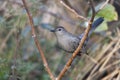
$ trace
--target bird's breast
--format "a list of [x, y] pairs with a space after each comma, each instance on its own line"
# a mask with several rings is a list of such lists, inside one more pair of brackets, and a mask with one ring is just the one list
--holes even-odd
[[63, 37], [59, 37], [57, 38], [58, 44], [61, 48], [68, 52], [72, 52], [76, 49], [79, 44], [79, 39], [75, 37], [61, 36]]

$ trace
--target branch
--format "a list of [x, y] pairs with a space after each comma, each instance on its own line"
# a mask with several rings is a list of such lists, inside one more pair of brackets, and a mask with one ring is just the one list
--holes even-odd
[[[88, 0], [90, 1], [90, 3], [92, 10], [92, 16], [90, 20], [89, 21], [88, 27], [86, 29], [83, 37], [80, 42], [78, 47], [74, 52], [72, 56], [68, 61], [65, 66], [56, 79], [56, 80], [60, 80], [65, 73], [69, 68], [72, 62], [82, 47], [86, 39], [91, 27], [96, 13], [95, 12], [94, 6], [93, 5], [93, 1], [92, 0]], [[52, 80], [55, 80], [55, 78], [52, 73], [49, 67], [46, 59], [40, 45], [39, 46], [39, 42], [37, 38], [36, 37], [34, 26], [32, 16], [30, 14], [26, 4], [25, 0], [22, 0], [28, 16], [29, 17], [29, 21], [31, 26], [32, 37], [34, 38], [34, 41], [42, 58], [44, 64], [44, 68], [45, 67], [47, 72], [48, 72], [49, 75]], [[69, 10], [74, 13], [77, 17], [87, 21], [89, 20], [84, 17], [78, 14], [75, 10], [71, 8], [67, 5], [61, 0], [60, 0], [61, 4], [62, 4]], [[107, 1], [106, 4], [102, 5], [104, 6], [100, 8], [100, 10], [108, 3]], [[110, 0], [105, 0], [108, 1]]]
[[95, 14], [95, 10], [93, 5], [93, 1], [92, 0], [88, 0], [90, 1], [90, 3], [92, 10], [92, 16], [89, 22], [89, 24], [85, 31], [84, 35], [80, 42], [79, 41], [79, 46], [78, 47], [74, 52], [72, 56], [68, 61], [61, 72], [58, 76], [57, 79], [60, 80], [65, 73], [69, 68], [72, 62], [81, 49], [87, 37], [89, 32], [92, 25], [93, 19], [94, 21]]
[[15, 29], [13, 29], [15, 28], [11, 29], [5, 38], [0, 46], [0, 53], [2, 53], [2, 52], [5, 47], [6, 43], [10, 37], [13, 33], [14, 31], [15, 33]]
[[112, 50], [108, 55], [107, 59], [106, 60], [103, 64], [99, 70], [101, 71], [103, 68], [104, 70], [104, 68], [110, 59], [117, 50], [119, 50], [120, 39], [119, 39], [116, 44], [115, 46]]
[[110, 0], [106, 0], [105, 4], [104, 2], [102, 6], [101, 4], [101, 6], [97, 12], [95, 13], [97, 13], [101, 10], [107, 5]]
[[70, 11], [74, 13], [78, 18], [88, 21], [88, 19], [78, 14], [75, 10], [70, 7], [65, 3], [64, 4], [63, 0], [60, 0], [60, 3]]
[[14, 34], [15, 38], [15, 42], [16, 46], [15, 46], [13, 58], [13, 62], [11, 66], [11, 74], [9, 78], [10, 79], [15, 80], [19, 79], [19, 75], [18, 77], [17, 74], [15, 74], [16, 72], [17, 67], [16, 66], [17, 64], [16, 59], [17, 61], [17, 56], [19, 53], [18, 54], [20, 47], [20, 35], [19, 37], [20, 33], [20, 29], [18, 28], [17, 27], [18, 31], [15, 31]]
[[34, 39], [34, 43], [35, 41], [36, 47], [37, 47], [40, 54], [42, 58], [44, 64], [44, 68], [45, 67], [47, 72], [48, 72], [49, 75], [52, 80], [55, 80], [53, 75], [49, 67], [46, 59], [40, 45], [39, 46], [39, 42], [36, 36], [34, 26], [33, 20], [31, 15], [30, 14], [26, 4], [25, 0], [22, 0], [24, 6], [28, 16], [31, 27], [32, 36]]

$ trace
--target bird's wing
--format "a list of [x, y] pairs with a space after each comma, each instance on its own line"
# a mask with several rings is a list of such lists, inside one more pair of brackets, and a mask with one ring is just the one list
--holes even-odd
[[77, 39], [71, 40], [71, 42], [69, 43], [71, 47], [72, 52], [73, 51], [75, 51], [79, 44], [80, 40], [81, 39], [75, 38]]
[[[83, 32], [82, 34], [81, 34], [78, 36], [80, 40], [83, 38], [84, 34]], [[88, 36], [84, 43], [84, 45], [85, 47], [89, 39], [89, 36]]]

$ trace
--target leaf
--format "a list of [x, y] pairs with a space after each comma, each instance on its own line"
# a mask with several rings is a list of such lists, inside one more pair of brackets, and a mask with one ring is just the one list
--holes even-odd
[[[95, 32], [99, 32], [107, 30], [108, 28], [107, 22], [109, 21], [118, 20], [118, 15], [116, 11], [115, 10], [114, 6], [110, 4], [107, 4], [106, 6], [97, 13], [96, 18], [100, 17], [104, 17], [104, 22], [100, 25], [98, 25], [100, 26], [96, 28]], [[96, 12], [97, 11], [100, 9], [101, 5], [103, 5], [103, 3], [100, 4], [95, 7]], [[92, 14], [91, 10], [90, 9], [89, 16], [93, 15]]]
[[[104, 17], [105, 20], [108, 21], [118, 20], [118, 15], [116, 11], [115, 10], [114, 6], [110, 4], [108, 4], [96, 14], [96, 17]], [[100, 4], [95, 7], [95, 10], [98, 11], [103, 4], [103, 3]], [[89, 17], [91, 17], [92, 13], [91, 9], [89, 12]]]
[[[98, 12], [97, 16], [100, 16], [101, 18], [101, 16], [105, 18], [107, 22], [108, 21], [118, 20], [118, 15], [116, 11], [115, 10], [114, 6], [110, 4], [107, 4], [103, 9]], [[101, 3], [100, 5], [96, 6], [96, 8], [94, 9], [98, 9], [98, 7], [102, 5]]]

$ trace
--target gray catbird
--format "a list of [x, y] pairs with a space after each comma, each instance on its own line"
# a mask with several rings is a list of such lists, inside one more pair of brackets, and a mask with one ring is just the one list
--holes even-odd
[[[57, 40], [59, 47], [60, 47], [64, 50], [68, 52], [73, 53], [76, 49], [78, 47], [79, 43], [82, 38], [84, 34], [85, 33], [83, 33], [78, 36], [76, 36], [66, 30], [64, 27], [60, 26], [56, 28], [50, 31], [53, 32], [54, 32], [57, 38]], [[86, 49], [85, 48], [87, 43], [90, 36], [96, 28], [97, 26], [101, 24], [104, 20], [105, 19], [101, 17], [99, 18], [93, 22], [91, 29], [88, 34], [88, 37], [85, 42], [81, 50], [80, 49], [80, 53], [85, 53], [86, 51]], [[80, 55], [79, 53], [78, 55]]]

